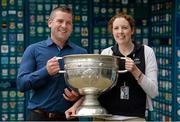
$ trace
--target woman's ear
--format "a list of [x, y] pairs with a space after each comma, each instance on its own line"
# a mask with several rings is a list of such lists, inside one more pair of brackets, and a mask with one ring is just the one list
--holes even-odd
[[134, 35], [135, 31], [135, 28], [132, 28], [131, 35]]

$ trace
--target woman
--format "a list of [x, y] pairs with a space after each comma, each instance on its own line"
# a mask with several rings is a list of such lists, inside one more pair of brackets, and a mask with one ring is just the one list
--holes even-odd
[[[104, 49], [101, 54], [104, 55], [111, 55], [123, 57], [127, 57], [126, 58], [125, 62], [120, 62], [119, 69], [125, 69], [129, 71], [123, 74], [119, 74], [117, 84], [110, 90], [99, 96], [99, 100], [102, 106], [107, 110], [109, 114], [116, 115], [125, 116], [132, 117], [130, 116], [136, 117], [137, 122], [138, 120], [145, 121], [145, 111], [147, 106], [152, 111], [152, 103], [151, 98], [157, 97], [158, 93], [157, 72], [158, 71], [157, 66], [156, 58], [152, 48], [146, 45], [140, 45], [136, 43], [133, 39], [133, 35], [135, 34], [135, 24], [134, 19], [130, 16], [124, 13], [120, 13], [111, 18], [108, 24], [108, 29], [112, 34], [117, 44], [111, 47]], [[70, 114], [75, 114], [76, 109], [82, 100], [79, 100], [73, 107], [66, 111], [66, 117], [68, 118]]]

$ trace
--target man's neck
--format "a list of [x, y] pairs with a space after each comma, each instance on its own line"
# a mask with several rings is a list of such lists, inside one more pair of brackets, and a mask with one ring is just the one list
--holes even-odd
[[67, 41], [61, 40], [52, 39], [55, 44], [61, 49], [65, 46], [66, 42]]

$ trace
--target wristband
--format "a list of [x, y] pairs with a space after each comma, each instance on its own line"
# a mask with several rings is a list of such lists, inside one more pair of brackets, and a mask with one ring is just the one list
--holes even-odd
[[139, 81], [143, 73], [141, 72], [138, 76], [139, 77], [135, 80]]

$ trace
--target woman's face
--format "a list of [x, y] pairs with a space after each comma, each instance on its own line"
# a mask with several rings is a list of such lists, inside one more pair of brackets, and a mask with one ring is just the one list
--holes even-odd
[[131, 41], [131, 37], [134, 32], [134, 31], [131, 27], [129, 23], [125, 18], [121, 17], [117, 18], [116, 18], [113, 23], [112, 29], [112, 33], [114, 38], [118, 44], [126, 44], [130, 42]]

